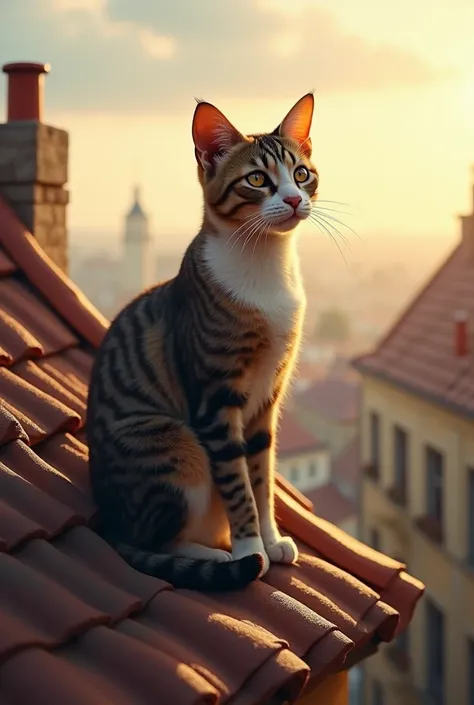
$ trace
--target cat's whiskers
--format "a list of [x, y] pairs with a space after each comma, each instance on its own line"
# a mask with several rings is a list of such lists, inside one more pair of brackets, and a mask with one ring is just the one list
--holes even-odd
[[267, 237], [274, 220], [269, 220], [269, 222], [268, 220], [265, 228], [265, 224], [255, 241], [254, 246], [252, 253], [252, 257], [251, 260], [252, 262], [255, 254], [256, 248], [263, 234], [265, 233], [265, 244], [267, 241]]
[[[253, 214], [247, 217], [246, 222], [242, 223], [230, 236], [228, 240], [228, 244], [232, 243], [232, 244], [228, 252], [232, 251], [233, 248], [256, 222], [261, 218], [261, 214]], [[234, 239], [239, 232], [241, 231], [238, 237]], [[242, 227], [244, 230], [242, 231]]]
[[342, 249], [337, 240], [327, 226], [321, 221], [319, 219], [316, 215], [310, 214], [309, 220], [315, 224], [323, 235], [326, 233], [333, 241], [336, 245], [345, 263], [348, 270], [349, 270], [348, 263]]
[[[316, 214], [326, 222], [331, 221], [333, 222], [328, 224], [336, 223], [346, 228], [362, 241], [361, 236], [353, 229], [345, 223], [338, 219], [334, 216], [329, 214], [316, 206], [312, 206], [312, 214]], [[343, 239], [346, 237], [342, 235], [334, 225], [333, 226], [334, 230], [340, 234]]]
[[254, 224], [242, 247], [241, 254], [243, 254], [245, 248], [248, 243], [255, 234], [258, 233], [260, 227], [265, 224], [265, 221], [261, 217], [258, 222]]

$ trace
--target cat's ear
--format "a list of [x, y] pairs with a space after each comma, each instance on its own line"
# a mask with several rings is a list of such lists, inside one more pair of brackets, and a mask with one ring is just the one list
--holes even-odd
[[292, 139], [300, 145], [301, 151], [309, 157], [312, 149], [310, 134], [312, 120], [314, 108], [314, 98], [313, 93], [309, 93], [304, 96], [294, 105], [274, 132], [275, 134]]
[[216, 157], [223, 154], [237, 143], [245, 140], [244, 136], [240, 133], [218, 109], [212, 105], [206, 102], [199, 102], [194, 113], [192, 127], [192, 134], [195, 147], [196, 158], [199, 164], [206, 170], [214, 167]]

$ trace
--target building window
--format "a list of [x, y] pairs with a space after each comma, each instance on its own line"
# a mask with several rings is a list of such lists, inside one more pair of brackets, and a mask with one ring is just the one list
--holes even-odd
[[371, 696], [372, 705], [385, 705], [384, 690], [382, 685], [380, 681], [374, 680], [372, 684], [372, 698]]
[[373, 469], [378, 472], [380, 468], [380, 452], [381, 448], [380, 439], [380, 419], [378, 414], [374, 412], [370, 412], [370, 463]]
[[393, 445], [394, 479], [395, 487], [398, 492], [400, 501], [404, 504], [407, 499], [407, 474], [408, 452], [408, 435], [406, 431], [398, 426], [394, 426]]
[[426, 491], [427, 489], [426, 503], [427, 514], [441, 526], [443, 525], [443, 490], [444, 468], [444, 459], [443, 454], [433, 448], [428, 446], [426, 449]]
[[474, 642], [472, 639], [468, 639], [468, 674], [469, 682], [468, 686], [469, 690], [468, 697], [468, 705], [474, 705]]
[[468, 468], [468, 487], [467, 498], [468, 502], [467, 513], [468, 537], [467, 546], [468, 544], [468, 556], [467, 556], [469, 565], [474, 568], [474, 468]]
[[381, 542], [380, 533], [378, 529], [372, 528], [370, 531], [370, 545], [373, 549], [377, 551], [381, 551]]
[[295, 484], [298, 482], [299, 476], [299, 471], [297, 467], [292, 467], [290, 471], [290, 478], [292, 483]]
[[441, 611], [427, 599], [425, 603], [426, 609], [426, 691], [431, 698], [434, 705], [444, 705], [445, 701], [445, 681], [444, 674], [445, 670], [444, 635], [444, 617]]
[[308, 470], [309, 477], [310, 477], [314, 478], [317, 474], [317, 470], [316, 463], [314, 462], [310, 462]]

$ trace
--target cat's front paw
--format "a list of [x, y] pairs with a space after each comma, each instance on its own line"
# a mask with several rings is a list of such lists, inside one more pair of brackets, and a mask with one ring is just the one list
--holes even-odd
[[266, 552], [271, 562], [286, 564], [292, 564], [297, 562], [299, 554], [298, 549], [292, 538], [288, 537], [279, 537], [266, 546]]
[[238, 560], [249, 555], [260, 554], [262, 557], [262, 570], [259, 577], [263, 577], [267, 572], [270, 566], [270, 561], [261, 538], [257, 537], [250, 537], [244, 539], [234, 540], [232, 546], [232, 560]]

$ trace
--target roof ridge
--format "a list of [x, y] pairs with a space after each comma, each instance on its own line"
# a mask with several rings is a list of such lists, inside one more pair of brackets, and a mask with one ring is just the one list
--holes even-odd
[[52, 260], [41, 247], [33, 236], [22, 223], [4, 199], [0, 197], [0, 218], [3, 226], [0, 230], [0, 244], [10, 257], [25, 274], [30, 282], [35, 286], [60, 316], [93, 347], [98, 347], [108, 328], [110, 322], [97, 310], [80, 289]]

